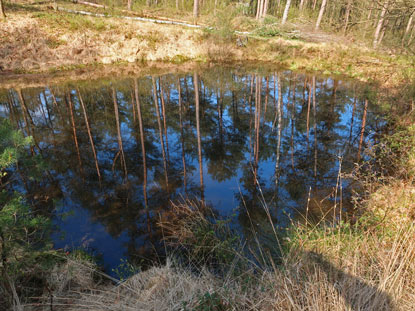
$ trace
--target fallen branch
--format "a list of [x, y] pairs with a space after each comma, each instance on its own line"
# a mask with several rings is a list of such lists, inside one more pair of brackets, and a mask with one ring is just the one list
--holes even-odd
[[[167, 20], [156, 19], [152, 18], [139, 17], [125, 16], [115, 16], [108, 14], [94, 13], [86, 11], [80, 11], [68, 9], [63, 8], [59, 7], [58, 10], [61, 11], [74, 14], [86, 15], [90, 16], [99, 17], [111, 17], [132, 20], [141, 21], [162, 24], [178, 25], [193, 28], [200, 29], [204, 28], [209, 29], [214, 29], [211, 27], [206, 27], [204, 26], [191, 24], [183, 22]], [[246, 32], [234, 31], [235, 34], [242, 35], [248, 35], [252, 34], [250, 32]]]

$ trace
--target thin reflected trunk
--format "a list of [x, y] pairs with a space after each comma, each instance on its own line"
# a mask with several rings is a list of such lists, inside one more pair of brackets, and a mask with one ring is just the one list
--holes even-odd
[[84, 175], [82, 162], [78, 143], [76, 126], [75, 121], [73, 109], [73, 105], [70, 94], [67, 95], [67, 96], [69, 104], [71, 120], [71, 123], [73, 132], [73, 136], [76, 150], [78, 159], [80, 172], [82, 176]]
[[251, 78], [250, 95], [248, 99], [249, 105], [249, 113], [250, 117], [249, 126], [249, 148], [250, 152], [249, 157], [249, 161], [251, 164], [252, 160], [252, 153], [253, 149], [252, 138], [252, 99], [253, 91], [254, 75], [252, 75]]
[[147, 226], [148, 232], [151, 232], [150, 221], [150, 217], [148, 208], [147, 189], [147, 170], [146, 153], [143, 127], [142, 116], [139, 98], [138, 91], [138, 80], [134, 78], [134, 85], [135, 99], [137, 111], [137, 115], [139, 124], [140, 138], [142, 155], [143, 169], [143, 193], [146, 212], [147, 220]]
[[42, 94], [44, 98], [45, 104], [46, 109], [48, 117], [48, 120], [52, 134], [53, 138], [53, 142], [55, 146], [56, 144], [56, 140], [55, 136], [54, 127], [51, 117], [51, 111], [48, 104], [48, 100], [46, 96], [45, 91], [43, 91]]
[[261, 77], [257, 77], [256, 82], [256, 86], [255, 107], [255, 135], [254, 156], [254, 184], [256, 184], [258, 168], [259, 158], [259, 135], [260, 129], [261, 107]]
[[51, 128], [47, 118], [46, 115], [45, 109], [44, 109], [42, 101], [41, 95], [43, 95], [41, 91], [38, 95], [39, 105], [43, 117], [45, 122], [45, 126], [49, 127], [49, 129]]
[[[19, 98], [19, 100], [21, 104], [23, 117], [24, 119], [26, 130], [26, 136], [31, 136], [31, 132], [27, 116], [26, 115], [26, 107], [24, 103], [24, 100], [21, 89], [17, 90], [17, 91]], [[33, 154], [33, 149], [32, 152]]]
[[60, 119], [61, 121], [62, 130], [65, 127], [65, 123], [64, 118], [62, 118], [62, 112], [58, 104], [55, 96], [51, 88], [49, 86], [48, 88], [52, 97], [53, 105], [57, 110], [58, 113], [61, 117]]
[[[281, 107], [282, 101], [282, 90], [281, 79], [280, 75], [277, 75], [277, 77], [278, 99], [276, 109], [278, 109], [278, 107]], [[276, 112], [276, 115], [273, 124], [272, 129], [274, 129], [278, 114]], [[275, 74], [274, 77], [274, 101], [275, 99], [275, 87], [276, 89], [275, 82]]]
[[310, 84], [308, 87], [308, 100], [307, 117], [307, 149], [309, 149], [309, 131], [310, 119], [311, 101], [311, 97]]
[[14, 116], [14, 112], [13, 108], [12, 99], [10, 95], [9, 91], [7, 91], [8, 102], [9, 115], [11, 122], [11, 123], [15, 123], [17, 124], [17, 128], [19, 128], [19, 125], [17, 121], [17, 117]]
[[354, 118], [356, 106], [356, 97], [354, 93], [353, 106], [351, 120], [350, 131], [349, 135], [349, 139], [348, 146], [350, 146], [351, 145], [351, 141], [353, 132]]
[[165, 108], [164, 93], [162, 85], [161, 79], [159, 79], [160, 96], [161, 100], [162, 110], [162, 115], [163, 121], [164, 133], [166, 145], [167, 162], [170, 162], [169, 155], [168, 139], [167, 130], [166, 117]]
[[[279, 180], [280, 174], [280, 167], [279, 169], [280, 156], [281, 139], [282, 131], [282, 110], [281, 108], [282, 104], [281, 83], [280, 77], [278, 75], [278, 105], [277, 107], [278, 123], [277, 127], [278, 131], [278, 138], [277, 143], [276, 162], [275, 170], [276, 180], [276, 187], [278, 187]], [[275, 82], [275, 78], [274, 76], [274, 80]], [[274, 88], [275, 90], [275, 85]]]
[[316, 181], [317, 175], [317, 154], [318, 156], [317, 149], [317, 128], [316, 109], [316, 79], [314, 75], [313, 78], [312, 82], [313, 96], [313, 109], [314, 129], [314, 176]]
[[269, 78], [267, 75], [266, 80], [266, 93], [265, 100], [264, 115], [264, 119], [266, 122], [266, 116], [268, 103], [269, 93]]
[[[32, 136], [35, 145], [38, 149], [41, 154], [41, 150], [38, 145], [34, 134], [34, 124], [29, 111], [26, 105], [21, 89], [18, 89], [17, 91], [20, 103], [21, 103], [23, 115], [26, 127], [27, 136]], [[34, 149], [32, 145], [31, 148], [31, 154], [34, 155]]]
[[132, 102], [133, 118], [133, 122], [135, 125], [136, 121], [136, 114], [134, 100], [134, 95], [132, 90], [131, 93], [132, 94], [130, 94]]
[[291, 123], [291, 162], [292, 168], [294, 171], [294, 131], [295, 123], [294, 125], [295, 120], [295, 116], [296, 88], [296, 76], [295, 74], [294, 79], [295, 79], [293, 85], [293, 95], [292, 104]]
[[272, 132], [274, 131], [275, 125], [278, 115], [277, 108], [278, 110], [276, 99], [276, 75], [274, 72], [273, 83], [273, 97], [274, 105], [276, 109], [275, 117], [273, 122], [272, 125]]
[[363, 115], [362, 122], [360, 139], [359, 143], [359, 147], [358, 151], [357, 160], [359, 163], [361, 156], [361, 151], [364, 138], [365, 127], [366, 125], [366, 120], [368, 104], [368, 100], [366, 98], [365, 103]]
[[87, 114], [83, 100], [80, 92], [78, 88], [77, 91], [80, 103], [83, 110], [84, 117], [91, 146], [91, 148], [93, 153], [96, 169], [100, 184], [101, 184], [101, 176], [98, 162], [97, 157], [96, 151], [90, 127]]
[[217, 103], [218, 121], [219, 130], [218, 132], [220, 139], [220, 143], [224, 142], [223, 141], [223, 121], [222, 114], [223, 116], [222, 105], [222, 100], [223, 96], [222, 94], [218, 95], [217, 93], [216, 98]]
[[166, 156], [165, 151], [163, 135], [159, 109], [157, 91], [156, 82], [154, 78], [155, 77], [152, 77], [153, 89], [154, 104], [155, 106], [157, 119], [159, 130], [159, 134], [161, 145], [163, 161], [165, 177], [166, 189], [168, 192], [169, 186], [168, 182], [167, 165]]
[[184, 188], [186, 194], [187, 192], [187, 173], [186, 169], [185, 150], [184, 130], [183, 127], [183, 111], [181, 93], [181, 83], [179, 77], [178, 79], [178, 91], [179, 111], [180, 132], [181, 138], [182, 159], [183, 170], [183, 174]]
[[204, 202], [204, 192], [203, 171], [202, 156], [201, 139], [200, 130], [199, 109], [199, 84], [198, 77], [197, 73], [194, 73], [194, 88], [195, 94], [196, 116], [197, 138], [198, 148], [198, 152], [199, 168], [200, 176], [201, 198], [202, 202]]
[[7, 93], [9, 101], [10, 110], [13, 116], [14, 116], [14, 120], [16, 124], [17, 129], [22, 130], [23, 128], [22, 122], [20, 116], [19, 111], [16, 107], [14, 95], [10, 89]]
[[124, 178], [128, 180], [128, 173], [125, 158], [121, 133], [119, 117], [119, 112], [116, 91], [114, 87], [112, 87], [112, 94], [114, 107], [114, 111], [116, 120], [117, 134], [117, 138], [119, 149], [120, 154], [121, 152], [121, 162], [124, 172]]

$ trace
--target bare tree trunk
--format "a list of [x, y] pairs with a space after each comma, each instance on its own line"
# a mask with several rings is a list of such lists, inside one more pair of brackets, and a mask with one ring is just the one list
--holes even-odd
[[265, 0], [258, 0], [257, 9], [256, 19], [260, 19], [262, 16], [264, 1]]
[[100, 184], [101, 182], [101, 176], [95, 148], [94, 142], [92, 136], [90, 127], [88, 119], [87, 114], [83, 100], [80, 93], [78, 89], [77, 90], [77, 91], [80, 103], [83, 110], [84, 117], [86, 125], [89, 138], [94, 158], [96, 169]]
[[368, 13], [366, 22], [365, 24], [364, 35], [365, 37], [369, 26], [370, 24], [371, 26], [371, 21], [370, 21], [372, 14], [374, 4], [370, 4], [369, 12]]
[[128, 177], [128, 173], [125, 158], [121, 133], [119, 117], [118, 103], [117, 102], [116, 91], [114, 87], [112, 89], [112, 94], [114, 107], [114, 111], [116, 120], [117, 134], [117, 139], [119, 147], [119, 151], [121, 154], [121, 162], [124, 172], [124, 178], [127, 179]]
[[415, 14], [415, 12], [413, 12], [410, 17], [408, 21], [407, 26], [404, 33], [402, 40], [402, 46], [404, 46], [404, 43], [407, 36], [411, 28], [413, 20], [413, 18]]
[[368, 100], [366, 98], [365, 103], [364, 110], [362, 119], [361, 132], [359, 144], [357, 159], [357, 161], [360, 161], [361, 155], [362, 144], [363, 144], [365, 128], [366, 124], [366, 120], [368, 104]]
[[327, 5], [327, 0], [323, 0], [321, 6], [318, 17], [315, 27], [315, 30], [318, 30], [320, 26], [325, 10], [325, 9]]
[[[14, 283], [10, 278], [4, 267], [3, 270], [3, 277], [5, 278], [12, 293], [13, 305], [13, 311], [24, 311], [24, 309], [22, 305], [19, 297], [17, 293], [16, 288]], [[3, 258], [3, 266], [5, 261]]]
[[406, 27], [404, 35], [406, 36], [408, 34], [411, 27], [412, 26], [413, 18], [415, 14], [415, 12], [413, 12], [410, 17], [408, 21], [407, 27]]
[[302, 11], [304, 7], [304, 2], [306, 1], [302, 0], [301, 1], [299, 5], [299, 10]]
[[198, 77], [197, 73], [194, 73], [194, 85], [196, 113], [196, 121], [197, 133], [198, 153], [199, 169], [200, 177], [201, 197], [202, 203], [204, 200], [204, 190], [203, 173], [202, 154], [201, 141], [200, 126], [199, 97], [199, 88]]
[[169, 187], [168, 183], [167, 164], [165, 151], [163, 135], [159, 109], [157, 91], [156, 83], [154, 77], [152, 77], [154, 102], [159, 130], [159, 134], [162, 151], [164, 169], [165, 175], [166, 189], [170, 188]]
[[194, 24], [196, 24], [197, 19], [199, 16], [199, 0], [194, 0], [193, 11]]
[[278, 15], [279, 13], [281, 2], [281, 0], [277, 0], [276, 10], [275, 15]]
[[176, 10], [179, 10], [179, 0], [176, 0]]
[[128, 0], [127, 5], [128, 10], [131, 10], [132, 2], [132, 0]]
[[381, 34], [378, 41], [378, 44], [382, 44], [380, 43], [382, 42], [385, 35], [385, 34], [388, 24], [389, 21], [387, 21], [384, 23], [384, 27], [382, 29]]
[[291, 2], [291, 0], [287, 0], [283, 15], [281, 24], [283, 25], [285, 24], [288, 17], [288, 13], [290, 8]]
[[415, 24], [412, 28], [411, 34], [409, 39], [408, 42], [408, 46], [411, 45], [412, 41], [414, 37], [415, 29]]
[[331, 9], [328, 13], [329, 15], [329, 25], [333, 25], [333, 21], [334, 17], [336, 10], [335, 12], [336, 3], [334, 2], [332, 2]]
[[386, 0], [382, 8], [381, 14], [379, 18], [377, 26], [375, 32], [374, 36], [373, 47], [376, 48], [378, 44], [380, 33], [382, 29], [385, 17], [388, 7], [388, 1], [390, 0]]
[[353, 0], [348, 0], [345, 16], [345, 22], [343, 30], [343, 34], [346, 34], [349, 21], [351, 10]]
[[269, 0], [264, 0], [264, 3], [262, 12], [261, 17], [264, 18], [266, 16], [268, 9], [269, 4]]
[[6, 17], [6, 15], [4, 9], [3, 0], [0, 0], [0, 19], [5, 19]]

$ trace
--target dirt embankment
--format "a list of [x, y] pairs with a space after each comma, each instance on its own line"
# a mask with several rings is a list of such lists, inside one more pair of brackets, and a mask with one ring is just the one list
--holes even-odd
[[176, 25], [170, 25], [108, 17], [91, 17], [50, 10], [9, 10], [7, 20], [0, 23], [0, 76], [6, 74], [52, 72], [79, 68], [99, 64], [129, 63], [135, 65], [150, 61], [162, 61], [172, 63], [180, 63], [191, 60], [197, 62], [222, 61], [252, 61], [271, 62], [295, 70], [317, 71], [327, 74], [340, 74], [366, 81], [375, 81], [384, 87], [401, 86], [410, 75], [414, 76], [413, 61], [409, 58], [397, 57], [376, 52], [354, 44], [342, 44], [342, 40], [333, 40], [326, 42], [308, 40], [306, 35], [302, 40], [295, 40], [279, 37], [265, 38], [251, 36], [240, 45], [235, 37], [225, 38], [209, 31]]
[[49, 15], [10, 14], [6, 22], [0, 23], [0, 47], [0, 65], [4, 71], [43, 71], [53, 68], [67, 66], [98, 63], [107, 64], [121, 62], [156, 61], [154, 60], [194, 59], [204, 57], [209, 49], [205, 42], [197, 42], [201, 31], [172, 26], [124, 20], [118, 20], [114, 18], [99, 18], [74, 16], [75, 20], [66, 14], [57, 13], [52, 19]]

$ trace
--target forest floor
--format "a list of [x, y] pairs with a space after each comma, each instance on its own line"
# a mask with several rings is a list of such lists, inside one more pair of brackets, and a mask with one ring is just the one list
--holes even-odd
[[[197, 29], [179, 25], [159, 24], [113, 17], [116, 13], [105, 13], [107, 17], [95, 17], [76, 14], [52, 9], [49, 4], [37, 5], [19, 4], [13, 3], [6, 7], [8, 15], [6, 21], [0, 22], [0, 82], [11, 78], [11, 75], [33, 73], [54, 73], [76, 69], [83, 69], [90, 72], [91, 67], [97, 67], [107, 64], [128, 64], [128, 71], [135, 67], [141, 68], [144, 63], [157, 61], [167, 67], [191, 61], [206, 65], [211, 62], [268, 62], [293, 70], [299, 70], [334, 75], [343, 75], [363, 81], [375, 82], [384, 87], [399, 86], [415, 74], [414, 57], [395, 55], [390, 51], [376, 51], [353, 39], [327, 33], [312, 31], [310, 25], [294, 23], [282, 29], [275, 22], [252, 27], [253, 19], [223, 19], [216, 23], [220, 27], [215, 29], [203, 27]], [[104, 10], [66, 2], [58, 2], [58, 7], [62, 10], [79, 10], [102, 14]], [[244, 31], [249, 30], [249, 34], [235, 33], [231, 29]], [[97, 70], [102, 76], [106, 70]], [[178, 16], [186, 21], [189, 17]], [[155, 19], [154, 15], [146, 15]], [[109, 71], [113, 74], [114, 68]]]

